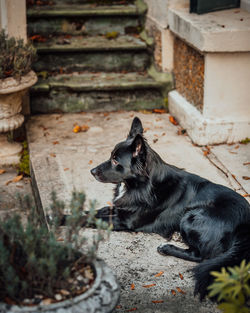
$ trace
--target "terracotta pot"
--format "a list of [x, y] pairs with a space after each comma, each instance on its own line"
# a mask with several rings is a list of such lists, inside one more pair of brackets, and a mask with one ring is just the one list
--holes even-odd
[[22, 149], [21, 145], [14, 143], [12, 144], [7, 141], [5, 132], [11, 131], [21, 126], [24, 120], [24, 116], [20, 113], [22, 109], [22, 102], [23, 96], [28, 88], [35, 84], [37, 80], [36, 74], [32, 70], [29, 73], [22, 77], [18, 80], [11, 77], [4, 79], [0, 79], [0, 148], [0, 165], [7, 165], [17, 163], [19, 162], [19, 154]]
[[119, 299], [120, 292], [120, 288], [116, 278], [109, 267], [101, 260], [96, 260], [98, 261], [92, 262], [96, 272], [96, 277], [94, 282], [90, 289], [89, 289], [84, 293], [71, 299], [51, 304], [45, 305], [40, 304], [36, 306], [23, 306], [9, 305], [4, 303], [0, 303], [0, 313], [38, 313], [36, 312], [53, 313], [105, 313], [112, 312], [116, 305]]

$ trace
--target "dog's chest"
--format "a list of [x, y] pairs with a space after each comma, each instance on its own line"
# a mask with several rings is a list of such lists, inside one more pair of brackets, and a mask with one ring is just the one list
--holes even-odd
[[124, 183], [120, 183], [117, 187], [115, 191], [114, 199], [113, 202], [115, 202], [120, 199], [124, 195], [126, 191], [126, 187]]

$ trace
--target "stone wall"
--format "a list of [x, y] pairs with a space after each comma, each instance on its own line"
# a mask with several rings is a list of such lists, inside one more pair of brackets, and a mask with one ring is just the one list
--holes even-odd
[[175, 82], [176, 90], [183, 96], [201, 112], [202, 112], [203, 106], [204, 82], [204, 56], [196, 50], [188, 45], [177, 37], [175, 37], [174, 42], [174, 68]]

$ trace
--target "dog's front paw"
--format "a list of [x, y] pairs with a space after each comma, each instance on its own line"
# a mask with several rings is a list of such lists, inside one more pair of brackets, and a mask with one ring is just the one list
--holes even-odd
[[157, 252], [162, 255], [166, 256], [167, 255], [171, 255], [170, 251], [172, 250], [172, 245], [168, 244], [163, 244], [157, 247]]
[[97, 211], [97, 212], [95, 216], [97, 218], [106, 218], [114, 214], [113, 209], [112, 207], [108, 206], [102, 208], [98, 210]]

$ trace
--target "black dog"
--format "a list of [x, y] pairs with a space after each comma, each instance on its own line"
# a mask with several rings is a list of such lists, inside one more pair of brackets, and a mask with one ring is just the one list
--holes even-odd
[[116, 145], [108, 160], [90, 171], [99, 182], [116, 184], [112, 208], [106, 207], [98, 210], [97, 217], [107, 221], [112, 220], [114, 231], [130, 231], [156, 233], [168, 239], [172, 236], [173, 232], [178, 231], [189, 248], [184, 249], [168, 244], [158, 247], [159, 253], [202, 263], [195, 267], [194, 272], [196, 280], [195, 294], [199, 293], [202, 300], [207, 293], [207, 286], [213, 281], [209, 271], [220, 271], [221, 267], [238, 265], [243, 259], [250, 262], [250, 205], [242, 196], [227, 187], [213, 183], [208, 180], [165, 163], [156, 152], [152, 150], [143, 136], [143, 128], [140, 120], [136, 117], [133, 121], [127, 140]]

